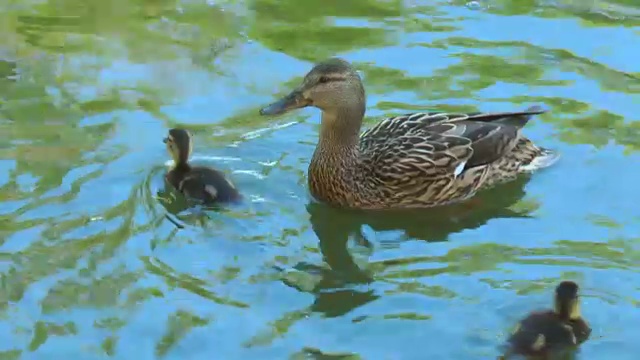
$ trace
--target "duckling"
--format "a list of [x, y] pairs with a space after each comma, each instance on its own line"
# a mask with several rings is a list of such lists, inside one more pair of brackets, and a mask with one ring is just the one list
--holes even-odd
[[171, 155], [175, 163], [173, 168], [167, 172], [165, 177], [168, 182], [186, 197], [191, 199], [200, 201], [207, 204], [236, 201], [240, 199], [240, 194], [234, 185], [225, 176], [222, 172], [211, 168], [203, 167], [194, 167], [189, 164], [188, 160], [192, 152], [193, 144], [191, 134], [187, 131], [183, 129], [174, 128], [169, 130], [168, 136], [162, 140], [166, 145], [168, 151]]
[[508, 359], [510, 355], [515, 354], [539, 358], [547, 358], [552, 354], [574, 347], [586, 341], [591, 333], [591, 329], [586, 321], [580, 316], [579, 287], [574, 281], [563, 281], [555, 289], [554, 309], [550, 310], [533, 312], [520, 322], [516, 327], [508, 340], [508, 349], [506, 354], [498, 359]]

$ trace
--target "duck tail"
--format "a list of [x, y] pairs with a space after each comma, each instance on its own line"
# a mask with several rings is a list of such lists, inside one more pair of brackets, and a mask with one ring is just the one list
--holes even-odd
[[559, 160], [560, 156], [556, 151], [551, 150], [543, 148], [538, 148], [535, 156], [527, 163], [520, 166], [519, 171], [522, 172], [533, 172], [537, 170], [549, 167], [554, 164]]
[[542, 114], [546, 112], [542, 107], [538, 105], [534, 105], [521, 112], [514, 113], [510, 116], [506, 116], [500, 119], [496, 120], [496, 122], [517, 127], [518, 128], [523, 128], [534, 115]]

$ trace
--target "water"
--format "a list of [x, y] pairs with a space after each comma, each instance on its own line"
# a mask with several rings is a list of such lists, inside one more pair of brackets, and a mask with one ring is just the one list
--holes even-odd
[[[323, 358], [320, 354], [351, 354], [353, 359], [492, 359], [516, 320], [530, 310], [548, 306], [553, 288], [560, 278], [576, 280], [584, 287], [583, 312], [595, 330], [576, 358], [632, 360], [640, 350], [639, 305], [640, 221], [637, 190], [640, 140], [640, 49], [640, 7], [632, 0], [383, 1], [290, 0], [216, 1], [35, 0], [2, 2], [0, 6], [0, 282], [0, 359], [46, 359], [72, 357], [83, 359], [240, 359], [246, 357], [284, 359]], [[562, 152], [562, 160], [551, 169], [480, 194], [474, 202], [431, 211], [376, 215], [330, 209], [309, 201], [305, 173], [317, 138], [319, 111], [308, 109], [276, 118], [258, 117], [258, 109], [289, 90], [314, 62], [336, 54], [354, 62], [363, 75], [368, 94], [368, 126], [385, 116], [416, 110], [515, 110], [537, 103], [552, 110], [528, 124], [524, 132], [539, 144]], [[162, 176], [167, 158], [162, 140], [168, 127], [183, 126], [195, 132], [195, 162], [214, 165], [230, 174], [248, 199], [243, 205], [201, 215], [176, 202], [165, 205]], [[185, 226], [180, 231], [166, 216]]]

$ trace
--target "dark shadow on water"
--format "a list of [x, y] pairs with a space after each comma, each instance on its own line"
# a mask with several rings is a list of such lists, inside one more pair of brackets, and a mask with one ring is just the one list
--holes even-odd
[[[371, 246], [362, 231], [362, 226], [367, 225], [377, 232], [383, 231], [398, 230], [403, 231], [405, 239], [416, 239], [430, 242], [447, 241], [450, 235], [464, 230], [477, 228], [496, 218], [522, 218], [529, 217], [529, 213], [532, 209], [527, 206], [517, 210], [515, 206], [526, 194], [524, 189], [530, 177], [524, 176], [516, 180], [479, 193], [473, 198], [461, 203], [424, 210], [372, 211], [356, 211], [331, 208], [323, 204], [311, 203], [307, 206], [313, 228], [320, 241], [320, 247], [325, 258], [335, 257], [326, 252], [336, 248], [336, 244], [346, 243], [348, 237], [353, 235], [365, 246]], [[338, 265], [327, 260], [328, 264], [333, 267], [345, 265]]]
[[482, 192], [473, 198], [462, 203], [425, 210], [373, 211], [359, 211], [338, 209], [314, 202], [307, 205], [312, 227], [319, 240], [319, 246], [325, 262], [331, 270], [324, 284], [335, 286], [342, 286], [349, 284], [367, 283], [372, 279], [355, 262], [348, 249], [349, 239], [353, 239], [356, 244], [371, 250], [374, 246], [362, 230], [365, 224], [377, 232], [399, 230], [403, 232], [405, 238], [423, 240], [429, 242], [447, 241], [450, 235], [465, 230], [477, 228], [496, 218], [528, 218], [531, 208], [516, 209], [515, 206], [526, 194], [524, 189], [529, 179], [526, 175], [516, 180]]
[[368, 225], [376, 231], [401, 230], [407, 237], [432, 242], [447, 241], [451, 234], [468, 229], [474, 229], [496, 218], [506, 218], [527, 217], [532, 208], [527, 206], [518, 211], [516, 204], [525, 196], [524, 188], [529, 178], [525, 176], [514, 181], [480, 193], [472, 199], [464, 203], [432, 209], [415, 211], [370, 212], [337, 209], [318, 203], [309, 203], [307, 207], [312, 228], [319, 240], [319, 246], [323, 259], [322, 265], [303, 261], [296, 264], [290, 269], [275, 268], [280, 272], [279, 278], [286, 285], [299, 291], [314, 295], [314, 300], [310, 305], [303, 308], [287, 312], [270, 324], [270, 328], [278, 328], [279, 332], [268, 331], [258, 334], [243, 345], [248, 347], [268, 345], [276, 338], [280, 337], [294, 324], [316, 314], [326, 317], [340, 317], [363, 305], [372, 302], [382, 296], [369, 286], [375, 281], [373, 273], [357, 263], [356, 258], [352, 252], [372, 252], [376, 244], [368, 239], [362, 230], [362, 225]]
[[[505, 356], [503, 355], [498, 357], [497, 360], [574, 360], [579, 359], [579, 349], [568, 349], [561, 351], [557, 351], [550, 353], [545, 356], [533, 356], [513, 355]], [[505, 353], [507, 349], [502, 349], [502, 352]]]
[[[297, 271], [308, 275], [317, 279], [312, 287], [304, 289], [299, 285], [283, 277], [285, 284], [300, 291], [314, 294], [315, 300], [306, 311], [313, 313], [320, 313], [327, 317], [339, 317], [358, 307], [375, 300], [379, 297], [367, 285], [374, 281], [370, 274], [360, 268], [349, 251], [349, 245], [351, 224], [342, 217], [334, 219], [327, 219], [322, 217], [325, 213], [321, 211], [320, 216], [315, 218], [316, 222], [312, 213], [312, 227], [320, 239], [332, 239], [328, 241], [320, 241], [320, 248], [326, 266], [313, 264], [306, 262], [299, 262], [292, 268]], [[355, 242], [367, 248], [372, 248], [367, 239], [356, 234]], [[334, 220], [333, 224], [320, 222], [323, 220]], [[315, 204], [310, 204], [307, 209], [313, 209]]]
[[[310, 310], [322, 313], [326, 316], [339, 316], [379, 297], [365, 286], [373, 282], [373, 276], [357, 264], [349, 249], [351, 243], [362, 249], [373, 250], [374, 246], [361, 229], [366, 224], [376, 231], [401, 230], [407, 238], [419, 239], [431, 242], [448, 240], [449, 235], [468, 229], [480, 227], [491, 219], [502, 218], [528, 217], [528, 209], [516, 210], [512, 207], [525, 196], [524, 188], [529, 178], [523, 177], [514, 181], [480, 193], [474, 198], [463, 203], [432, 209], [423, 210], [379, 212], [343, 210], [312, 202], [307, 205], [312, 228], [319, 240], [319, 246], [325, 264], [319, 265], [301, 262], [294, 266], [295, 270], [311, 274], [319, 278], [312, 290], [306, 290], [317, 296]], [[302, 291], [297, 285], [287, 284]]]
[[[528, 210], [516, 210], [512, 207], [526, 195], [524, 189], [529, 177], [521, 177], [515, 181], [492, 188], [463, 203], [426, 210], [396, 211], [384, 211], [380, 212], [343, 210], [312, 202], [307, 206], [313, 230], [319, 239], [319, 246], [325, 262], [329, 269], [324, 269], [322, 279], [317, 285], [326, 290], [330, 287], [341, 287], [358, 284], [368, 284], [373, 280], [371, 275], [357, 265], [349, 250], [349, 240], [353, 239], [356, 244], [372, 252], [374, 246], [362, 230], [363, 225], [367, 225], [377, 232], [393, 230], [401, 230], [405, 238], [425, 240], [429, 242], [446, 241], [450, 235], [464, 230], [478, 228], [493, 218], [528, 217]], [[308, 271], [312, 265], [305, 265]], [[355, 296], [351, 299], [359, 298]]]
[[312, 360], [310, 359], [319, 360], [358, 360], [362, 358], [354, 353], [328, 353], [316, 348], [306, 346], [299, 351], [293, 354], [288, 358], [291, 360]]

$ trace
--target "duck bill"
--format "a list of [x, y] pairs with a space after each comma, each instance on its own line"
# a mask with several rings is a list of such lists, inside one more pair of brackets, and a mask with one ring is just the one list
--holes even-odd
[[295, 89], [293, 92], [277, 101], [261, 109], [260, 112], [261, 115], [279, 115], [292, 110], [305, 107], [310, 105], [310, 101], [306, 100], [303, 95], [301, 91]]

